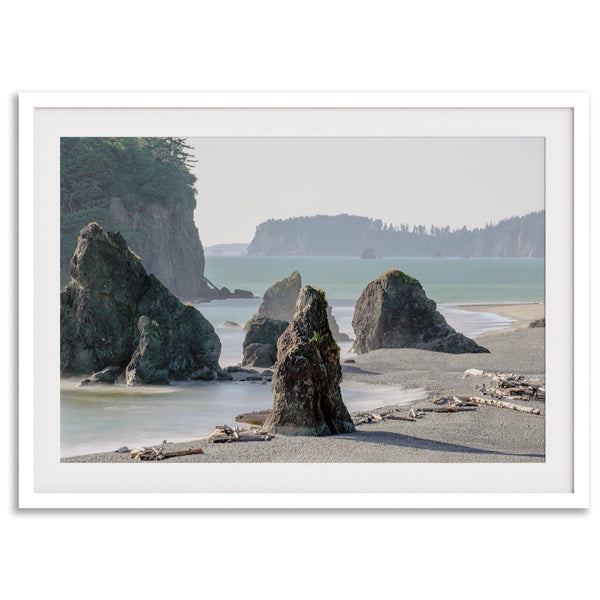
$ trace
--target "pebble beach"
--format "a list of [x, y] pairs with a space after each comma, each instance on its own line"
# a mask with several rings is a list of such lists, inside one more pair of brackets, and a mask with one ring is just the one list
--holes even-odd
[[[464, 395], [480, 395], [477, 390], [488, 380], [485, 376], [463, 377], [465, 370], [476, 368], [488, 373], [514, 373], [544, 376], [545, 328], [528, 328], [529, 322], [544, 317], [544, 304], [528, 304], [463, 306], [467, 310], [498, 312], [512, 319], [510, 326], [501, 331], [479, 336], [476, 341], [490, 350], [489, 354], [449, 354], [411, 349], [382, 349], [357, 356], [342, 364], [343, 380], [372, 385], [394, 385], [425, 390], [425, 398], [411, 403], [413, 410], [423, 409], [422, 416], [415, 421], [385, 420], [358, 425], [355, 433], [324, 437], [313, 437], [276, 435], [272, 440], [263, 442], [213, 443], [202, 439], [164, 445], [164, 450], [202, 449], [203, 453], [167, 459], [151, 464], [163, 464], [175, 462], [254, 463], [293, 462], [346, 463], [394, 462], [543, 462], [545, 458], [545, 401], [528, 401], [521, 404], [540, 410], [540, 414], [530, 414], [502, 408], [482, 405], [471, 411], [448, 413], [431, 412], [433, 401], [441, 396]], [[64, 458], [60, 462], [99, 463], [124, 462], [134, 464], [128, 453], [119, 453], [113, 449], [107, 452]], [[400, 405], [393, 414], [405, 415], [409, 407]], [[382, 406], [379, 411], [383, 414], [394, 409]], [[232, 420], [231, 425], [245, 426]]]

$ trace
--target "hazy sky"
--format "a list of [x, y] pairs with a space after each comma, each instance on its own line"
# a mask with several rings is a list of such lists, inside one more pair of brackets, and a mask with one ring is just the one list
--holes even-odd
[[208, 246], [218, 243], [251, 242], [258, 224], [270, 218], [347, 213], [376, 218], [397, 225], [401, 223], [473, 228], [511, 216], [524, 214], [544, 208], [544, 138], [188, 138], [198, 161], [194, 169], [197, 179], [197, 207], [195, 218], [203, 245]]

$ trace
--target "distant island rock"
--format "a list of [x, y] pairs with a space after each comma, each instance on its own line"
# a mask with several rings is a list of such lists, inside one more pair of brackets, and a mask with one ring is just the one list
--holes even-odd
[[352, 323], [356, 338], [352, 349], [359, 354], [382, 348], [414, 348], [451, 353], [484, 353], [489, 351], [453, 329], [436, 309], [436, 303], [427, 297], [419, 281], [399, 270], [391, 270], [368, 284], [357, 301]]
[[376, 252], [374, 248], [366, 248], [362, 251], [360, 259], [375, 259], [376, 257]]
[[[246, 290], [240, 289], [236, 289], [232, 292], [226, 287], [218, 288], [215, 286], [210, 288], [210, 293], [208, 294], [211, 299], [231, 299], [254, 298], [253, 292]], [[213, 283], [209, 282], [212, 287]]]
[[230, 244], [217, 244], [205, 247], [204, 252], [205, 256], [245, 256], [249, 245], [249, 243], [234, 243]]
[[324, 293], [306, 285], [299, 294], [294, 319], [288, 326], [277, 342], [277, 360], [272, 380], [273, 408], [264, 424], [264, 430], [291, 435], [322, 436], [356, 431], [352, 419], [343, 401], [339, 385], [342, 377], [339, 355], [340, 351], [329, 329], [326, 310], [327, 304]]
[[357, 248], [376, 249], [381, 256], [431, 257], [437, 254], [446, 257], [545, 257], [545, 214], [544, 210], [521, 216], [515, 216], [475, 229], [464, 228], [452, 230], [448, 227], [426, 227], [422, 225], [386, 224], [382, 220], [347, 214], [331, 215], [318, 215], [266, 221], [257, 226], [255, 235], [247, 250], [248, 256], [357, 256]]
[[192, 306], [183, 304], [153, 275], [147, 273], [140, 259], [129, 249], [125, 240], [119, 232], [105, 232], [97, 223], [91, 223], [81, 231], [70, 265], [71, 282], [60, 292], [60, 367], [61, 375], [83, 374], [101, 372], [108, 367], [113, 371], [121, 369], [126, 371], [128, 384], [165, 382], [169, 379], [187, 379], [195, 371], [205, 368], [213, 372], [220, 371], [218, 363], [221, 347], [219, 339], [210, 323]]

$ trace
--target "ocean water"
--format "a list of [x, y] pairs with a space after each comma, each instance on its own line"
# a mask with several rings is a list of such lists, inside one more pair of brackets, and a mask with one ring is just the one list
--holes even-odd
[[399, 269], [415, 277], [420, 281], [429, 297], [440, 303], [538, 302], [544, 301], [544, 259], [499, 258], [441, 259], [425, 258], [396, 258], [362, 259], [354, 257], [206, 257], [205, 276], [220, 287], [248, 289], [259, 297], [273, 283], [286, 277], [296, 270], [302, 275], [303, 284], [323, 289], [329, 301], [336, 300], [356, 301], [366, 285], [389, 269]]
[[[398, 268], [419, 278], [428, 296], [438, 302], [438, 308], [452, 326], [469, 337], [507, 327], [511, 320], [491, 312], [478, 313], [461, 310], [457, 305], [461, 303], [498, 303], [539, 302], [544, 300], [544, 261], [539, 259], [446, 259], [392, 258], [369, 260], [352, 258], [278, 257], [206, 257], [206, 276], [217, 285], [250, 290], [259, 297], [274, 282], [288, 276], [296, 269], [302, 274], [303, 283], [324, 289], [341, 331], [353, 337], [352, 320], [355, 302], [367, 283], [389, 269]], [[183, 382], [170, 385], [129, 388], [123, 385], [77, 388], [78, 379], [61, 380], [61, 457], [116, 449], [124, 444], [130, 447], [155, 444], [163, 440], [182, 441], [204, 437], [214, 430], [215, 425], [232, 424], [239, 413], [268, 408], [272, 405], [270, 386], [258, 383], [239, 383]], [[254, 298], [195, 304], [197, 308], [213, 325], [222, 342], [221, 367], [239, 363], [242, 357], [243, 325], [256, 312], [261, 300]], [[389, 404], [407, 403], [424, 396], [421, 390], [407, 390], [391, 386], [367, 386], [343, 381], [342, 395], [349, 410], [365, 410]], [[342, 359], [349, 357], [352, 342], [340, 343]], [[225, 321], [237, 322], [241, 327], [222, 327]]]

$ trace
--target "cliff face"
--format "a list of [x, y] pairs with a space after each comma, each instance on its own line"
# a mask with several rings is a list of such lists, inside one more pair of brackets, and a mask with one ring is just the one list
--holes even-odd
[[146, 270], [163, 282], [175, 295], [184, 300], [210, 299], [211, 293], [204, 278], [204, 253], [194, 221], [194, 211], [196, 207], [195, 177], [190, 169], [193, 159], [183, 138], [61, 138], [60, 206], [61, 210], [61, 288], [69, 283], [69, 262], [75, 250], [80, 232], [91, 222], [96, 222], [106, 230], [117, 230], [127, 239], [129, 246], [141, 259]]
[[207, 287], [203, 280], [205, 262], [203, 250], [193, 216], [195, 204], [184, 206], [180, 204], [170, 205], [163, 205], [156, 203], [143, 203], [133, 211], [127, 211], [120, 198], [111, 198], [108, 209], [108, 220], [113, 228], [120, 230], [133, 230], [134, 234], [130, 247], [140, 257], [147, 271], [156, 275], [175, 295], [186, 300], [196, 300], [207, 296]]

